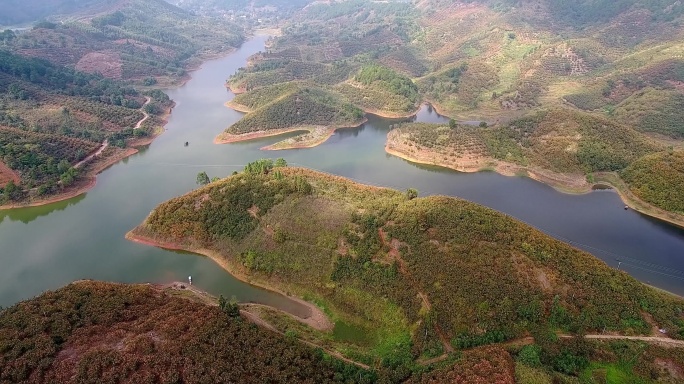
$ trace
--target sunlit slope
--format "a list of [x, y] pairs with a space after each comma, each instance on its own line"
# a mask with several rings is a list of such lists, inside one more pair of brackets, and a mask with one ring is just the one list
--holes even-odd
[[282, 87], [276, 86], [264, 89], [261, 93], [271, 91], [278, 98], [265, 104], [260, 97], [243, 96], [237, 99], [235, 103], [246, 103], [252, 108], [257, 107], [253, 111], [227, 129], [226, 133], [237, 135], [260, 131], [264, 131], [311, 126], [357, 126], [363, 117], [363, 112], [336, 94], [320, 89], [303, 86], [290, 86]]
[[540, 112], [515, 120], [503, 126], [455, 126], [413, 123], [400, 125], [387, 136], [390, 146], [409, 156], [418, 153], [430, 153], [434, 155], [435, 162], [448, 165], [452, 162], [456, 164], [465, 157], [490, 159], [512, 163], [522, 166], [535, 166], [558, 173], [583, 174], [606, 171], [617, 171], [623, 169], [641, 156], [660, 150], [664, 148], [628, 126], [619, 124], [607, 119], [569, 109], [555, 109], [548, 111]]
[[681, 189], [684, 184], [684, 152], [671, 150], [667, 152], [662, 152], [643, 157], [633, 163], [623, 171], [620, 174], [634, 194], [640, 198], [656, 206], [669, 211], [684, 214], [684, 194]]
[[567, 332], [608, 330], [640, 334], [650, 332], [649, 315], [672, 335], [680, 336], [682, 302], [652, 290], [622, 272], [610, 268], [601, 261], [495, 211], [465, 201], [444, 197], [413, 198], [412, 194], [360, 185], [341, 178], [301, 169], [275, 168], [263, 174], [263, 168], [253, 167], [249, 171], [215, 183], [158, 206], [133, 234], [166, 244], [209, 253], [248, 280], [318, 300], [337, 317], [364, 330], [365, 353], [399, 364], [445, 348], [481, 345], [522, 336], [537, 327]]

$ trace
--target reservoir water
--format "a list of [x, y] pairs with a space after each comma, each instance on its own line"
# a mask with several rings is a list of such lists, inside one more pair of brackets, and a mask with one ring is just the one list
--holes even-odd
[[[205, 170], [210, 177], [223, 177], [242, 169], [246, 163], [265, 157], [283, 157], [291, 164], [304, 166], [348, 177], [365, 183], [404, 189], [411, 187], [419, 190], [420, 195], [439, 194], [461, 197], [506, 213], [593, 254], [643, 281], [684, 296], [684, 231], [624, 209], [618, 195], [611, 191], [599, 191], [583, 195], [567, 195], [527, 178], [502, 176], [489, 172], [465, 174], [439, 168], [412, 164], [383, 152], [386, 135], [394, 121], [371, 116], [361, 128], [340, 130], [327, 142], [316, 148], [265, 153], [260, 148], [280, 139], [272, 138], [228, 145], [215, 145], [212, 138], [243, 115], [222, 106], [234, 96], [223, 87], [224, 80], [246, 63], [248, 56], [263, 49], [266, 37], [257, 35], [228, 57], [205, 63], [185, 86], [167, 92], [177, 103], [166, 127], [167, 131], [139, 153], [113, 166], [98, 176], [97, 186], [85, 195], [51, 205], [0, 212], [0, 306], [6, 306], [80, 279], [92, 279], [130, 283], [186, 281], [190, 274], [198, 287], [216, 295], [235, 296], [242, 301], [255, 301], [296, 312], [305, 309], [282, 296], [239, 282], [208, 258], [133, 243], [124, 239], [125, 233], [140, 223], [157, 204], [196, 188], [196, 173]], [[415, 117], [421, 121], [446, 121], [426, 107]]]

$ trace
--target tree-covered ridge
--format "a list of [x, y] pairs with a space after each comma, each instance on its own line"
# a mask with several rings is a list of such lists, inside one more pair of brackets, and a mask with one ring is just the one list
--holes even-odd
[[231, 103], [246, 107], [251, 110], [254, 110], [265, 106], [280, 98], [284, 97], [301, 89], [301, 85], [294, 81], [292, 82], [286, 82], [264, 87], [258, 88], [253, 91], [236, 95], [236, 96]]
[[216, 11], [229, 11], [235, 14], [246, 14], [250, 12], [258, 12], [262, 16], [266, 15], [270, 16], [271, 13], [277, 14], [281, 16], [288, 15], [300, 10], [314, 1], [312, 0], [216, 0], [169, 0], [169, 2], [182, 8], [206, 14], [207, 10]]
[[364, 370], [331, 357], [298, 341], [293, 333], [283, 336], [251, 324], [237, 312], [195, 301], [190, 293], [146, 285], [128, 285], [85, 281], [72, 284], [0, 311], [0, 381], [16, 383], [79, 383], [102, 382], [127, 383], [178, 381], [184, 382], [299, 383], [441, 383], [445, 382], [474, 383], [491, 382], [504, 383], [549, 382], [553, 380], [575, 382], [589, 378], [606, 377], [606, 370], [642, 383], [675, 382], [677, 373], [684, 363], [682, 348], [666, 348], [631, 342], [590, 343], [579, 339], [552, 341], [535, 332], [536, 344], [510, 347], [489, 346], [467, 350], [434, 367], [421, 367], [400, 378], [382, 367]]
[[472, 384], [481, 383], [516, 384], [515, 367], [515, 363], [510, 353], [499, 347], [484, 347], [466, 351], [456, 363], [421, 375], [417, 375], [407, 382], [408, 384], [425, 383], [423, 384], [455, 383]]
[[[678, 98], [672, 93], [636, 100], [621, 111], [616, 104], [655, 81], [671, 90], [679, 84], [666, 82], [650, 69], [664, 66], [676, 58], [683, 32], [677, 27], [681, 14], [680, 5], [666, 1], [644, 4], [630, 0], [615, 2], [605, 1], [577, 2], [493, 0], [459, 2], [426, 0], [412, 4], [404, 2], [371, 2], [356, 1], [313, 3], [294, 16], [283, 28], [283, 35], [273, 39], [266, 54], [254, 57], [250, 65], [231, 80], [234, 90], [246, 91], [281, 81], [308, 80], [317, 85], [333, 86], [358, 106], [397, 117], [411, 108], [394, 94], [381, 92], [371, 87], [353, 87], [350, 83], [363, 67], [382, 65], [413, 79], [418, 86], [418, 99], [433, 102], [443, 114], [468, 120], [493, 121], [539, 107], [555, 108], [566, 101], [645, 131], [676, 135]], [[622, 85], [623, 81], [638, 86], [629, 92]], [[329, 64], [335, 64], [344, 71], [331, 71]], [[353, 31], [343, 26], [351, 24], [355, 25]], [[617, 84], [615, 92], [605, 89]], [[311, 68], [304, 71], [294, 70], [301, 67]]]
[[101, 382], [124, 383], [159, 382], [230, 382], [253, 383], [275, 382], [334, 383], [366, 377], [366, 373], [329, 358], [303, 344], [257, 327], [240, 318], [230, 317], [218, 308], [195, 302], [147, 285], [123, 285], [93, 282], [80, 282], [15, 305], [0, 312], [0, 381], [16, 383], [70, 383]]
[[615, 120], [632, 126], [639, 131], [659, 133], [676, 138], [683, 137], [681, 113], [678, 112], [684, 104], [684, 97], [679, 86], [684, 80], [684, 60], [664, 56], [647, 66], [631, 68], [598, 80], [577, 91], [565, 95], [564, 99], [579, 108], [588, 111], [602, 111]]
[[398, 73], [391, 69], [380, 65], [364, 65], [354, 77], [354, 81], [361, 84], [365, 87], [357, 93], [363, 96], [361, 98], [352, 96], [355, 92], [348, 93], [348, 97], [358, 101], [360, 105], [366, 104], [365, 99], [372, 99], [365, 96], [364, 91], [368, 90], [380, 93], [380, 100], [387, 100], [400, 99], [399, 101], [385, 102], [386, 106], [380, 106], [379, 110], [387, 110], [405, 112], [414, 112], [420, 100], [418, 93], [418, 89], [411, 79]]
[[635, 195], [643, 200], [668, 211], [684, 214], [684, 192], [681, 188], [684, 184], [684, 151], [669, 151], [649, 155], [639, 159], [622, 171], [620, 175]]
[[195, 55], [208, 52], [224, 52], [240, 44], [243, 40], [242, 29], [233, 23], [202, 16], [195, 16], [162, 0], [136, 0], [115, 4], [89, 18], [80, 18], [60, 23], [39, 23], [32, 30], [3, 39], [3, 45], [22, 55], [45, 58], [57, 64], [73, 66], [82, 71], [93, 73], [101, 73], [107, 77], [114, 78], [134, 79], [142, 83], [153, 82], [155, 78], [175, 81], [185, 74], [185, 69]]
[[[232, 134], [243, 134], [252, 132], [273, 130], [297, 127], [316, 126], [334, 127], [357, 126], [362, 120], [364, 115], [362, 111], [336, 94], [317, 88], [297, 87], [293, 90], [289, 89], [276, 100], [264, 105], [250, 113], [227, 129], [226, 132]], [[275, 92], [283, 91], [279, 87], [271, 88]], [[253, 101], [248, 103], [256, 105]]]
[[44, 134], [24, 131], [12, 128], [0, 127], [0, 161], [20, 176], [20, 183], [11, 182], [5, 185], [0, 186], [0, 204], [21, 200], [26, 197], [30, 189], [37, 188], [35, 193], [39, 196], [50, 194], [70, 185], [74, 182], [78, 175], [78, 171], [73, 168], [74, 165], [99, 147], [99, 143], [51, 134]]
[[301, 169], [280, 168], [267, 172], [243, 173], [159, 205], [134, 233], [193, 249], [210, 249], [219, 253], [226, 263], [255, 281], [314, 299], [330, 310], [335, 318], [362, 330], [362, 340], [340, 338], [363, 362], [379, 361], [402, 377], [419, 357], [435, 357], [453, 348], [460, 349], [512, 339], [538, 329], [573, 333], [611, 331], [641, 334], [650, 332], [649, 314], [674, 337], [684, 337], [681, 313], [684, 303], [646, 287], [623, 272], [617, 271], [590, 255], [570, 247], [504, 215], [465, 201], [443, 197], [415, 198], [415, 194], [362, 186], [336, 177]]
[[561, 0], [548, 0], [549, 8], [556, 18], [562, 20], [567, 23], [577, 25], [593, 24], [608, 21], [627, 11], [631, 11], [646, 10], [652, 13], [652, 17], [657, 20], [664, 21], [672, 21], [680, 18], [684, 12], [684, 6], [681, 2], [668, 0], [658, 0], [645, 2], [636, 0], [583, 0], [570, 2]]
[[[103, 99], [113, 104], [114, 100], [137, 95], [137, 91], [118, 82], [106, 79], [99, 75], [80, 72], [73, 69], [53, 64], [45, 60], [20, 56], [6, 51], [0, 51], [0, 73], [31, 83], [47, 91], [73, 96], [80, 96]], [[9, 89], [6, 91], [13, 92], [19, 99], [28, 95], [16, 93], [21, 90]], [[109, 96], [109, 101], [103, 98]]]
[[448, 164], [451, 158], [455, 161], [465, 155], [494, 159], [518, 164], [522, 166], [535, 166], [561, 173], [586, 173], [621, 170], [642, 156], [662, 149], [662, 147], [630, 128], [603, 118], [567, 109], [558, 109], [550, 111], [541, 112], [515, 120], [505, 125], [489, 127], [485, 126], [475, 127], [412, 123], [400, 125], [397, 132], [390, 133], [390, 138], [415, 151], [426, 150], [444, 155], [446, 160], [439, 163]]
[[106, 7], [107, 0], [80, 0], [76, 1], [72, 0], [6, 0], [0, 8], [0, 26], [5, 26], [28, 23], [43, 19], [57, 15], [65, 15], [82, 12], [86, 10], [91, 11], [95, 11]]
[[[311, 4], [293, 17], [292, 21], [283, 27], [284, 35], [274, 39], [266, 52], [253, 56], [246, 68], [241, 68], [228, 82], [233, 91], [252, 92], [260, 88], [292, 81], [306, 81], [310, 85], [343, 94], [352, 103], [363, 110], [394, 115], [403, 115], [414, 112], [419, 101], [417, 89], [410, 78], [396, 71], [394, 67], [420, 73], [425, 72], [425, 64], [419, 53], [405, 46], [418, 28], [415, 23], [416, 11], [410, 4], [402, 2], [377, 3], [360, 0]], [[354, 30], [344, 27], [351, 24], [355, 25]]]

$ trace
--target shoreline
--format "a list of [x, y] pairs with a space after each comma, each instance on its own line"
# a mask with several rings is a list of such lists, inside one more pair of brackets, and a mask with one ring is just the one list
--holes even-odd
[[97, 175], [106, 169], [114, 165], [122, 160], [139, 152], [137, 148], [126, 148], [120, 153], [116, 154], [104, 161], [101, 161], [98, 165], [98, 159], [88, 165], [96, 165], [93, 169], [88, 171], [84, 177], [72, 187], [61, 193], [43, 198], [20, 203], [0, 205], [0, 210], [5, 210], [25, 208], [41, 206], [59, 202], [71, 199], [86, 193], [96, 186], [97, 182]]
[[361, 109], [367, 114], [369, 114], [383, 118], [388, 119], [406, 119], [414, 117], [419, 113], [423, 106], [428, 104], [430, 104], [426, 102], [422, 102], [414, 112], [408, 112], [405, 114], [392, 113], [390, 112], [371, 109], [364, 108], [358, 107]]
[[117, 153], [109, 157], [103, 159], [98, 156], [85, 164], [87, 170], [84, 176], [75, 185], [63, 192], [43, 198], [36, 199], [17, 203], [0, 205], [0, 210], [5, 210], [35, 207], [51, 204], [71, 199], [86, 193], [95, 187], [97, 183], [97, 176], [106, 169], [139, 152], [139, 148], [151, 144], [158, 137], [165, 132], [165, 126], [175, 104], [175, 102], [160, 116], [161, 124], [151, 136], [135, 139], [130, 139], [129, 143], [129, 147], [117, 149]]
[[600, 186], [608, 186], [617, 193], [624, 204], [634, 211], [647, 216], [664, 222], [684, 230], [684, 216], [665, 211], [646, 202], [633, 195], [624, 182], [618, 176], [607, 173], [596, 173], [594, 183], [584, 182], [576, 186], [563, 181], [563, 175], [551, 171], [531, 168], [490, 158], [481, 158], [482, 166], [460, 167], [440, 162], [430, 161], [411, 156], [403, 152], [399, 149], [393, 148], [388, 140], [385, 146], [385, 152], [389, 154], [413, 163], [443, 167], [465, 173], [473, 173], [485, 171], [493, 171], [503, 176], [524, 176], [549, 186], [561, 193], [578, 195], [590, 193]]
[[[159, 117], [161, 121], [160, 125], [153, 134], [148, 137], [136, 139], [130, 139], [129, 143], [130, 147], [124, 148], [123, 155], [117, 154], [101, 164], [97, 164], [98, 158], [86, 165], [96, 164], [94, 170], [89, 170], [78, 185], [64, 192], [44, 198], [32, 200], [24, 202], [0, 205], [0, 210], [5, 210], [25, 208], [47, 205], [74, 198], [89, 191], [95, 187], [97, 183], [97, 175], [108, 168], [129, 157], [139, 152], [137, 148], [149, 145], [158, 137], [166, 131], [165, 127], [176, 103], [172, 101], [171, 106]], [[223, 57], [236, 51], [239, 48], [233, 47], [228, 50], [221, 52], [205, 53], [198, 55], [196, 64], [189, 64], [185, 71], [192, 72], [199, 70], [205, 62]], [[171, 84], [172, 89], [179, 88], [184, 86], [192, 77], [190, 73], [187, 73], [179, 79]], [[150, 117], [144, 118], [139, 123], [141, 124]]]
[[225, 271], [238, 280], [242, 282], [264, 290], [279, 294], [286, 299], [303, 306], [309, 310], [309, 317], [302, 317], [297, 314], [288, 311], [263, 304], [259, 304], [291, 315], [299, 321], [321, 331], [329, 331], [333, 329], [334, 325], [325, 313], [317, 306], [298, 297], [288, 295], [276, 287], [262, 282], [255, 283], [249, 279], [247, 275], [243, 273], [229, 263], [219, 252], [205, 248], [197, 248], [185, 246], [175, 243], [162, 241], [143, 235], [135, 233], [138, 229], [137, 227], [126, 233], [125, 238], [130, 241], [140, 244], [167, 249], [184, 251], [209, 258], [217, 264]]
[[225, 103], [224, 104], [225, 107], [232, 109], [235, 111], [242, 113], [249, 113], [253, 111], [252, 109], [246, 106], [241, 104], [235, 103], [232, 100]]
[[[308, 132], [295, 137], [303, 139], [298, 142], [288, 144], [288, 141], [295, 138], [289, 138], [260, 148], [260, 150], [278, 150], [295, 149], [312, 148], [325, 143], [338, 129], [352, 129], [360, 127], [369, 120], [364, 117], [361, 121], [353, 125], [323, 126], [298, 126], [279, 129], [258, 131], [235, 135], [223, 131], [214, 138], [213, 144], [227, 144], [247, 141], [264, 138], [278, 136], [295, 132]], [[228, 102], [224, 105], [239, 112], [243, 112], [236, 108]]]

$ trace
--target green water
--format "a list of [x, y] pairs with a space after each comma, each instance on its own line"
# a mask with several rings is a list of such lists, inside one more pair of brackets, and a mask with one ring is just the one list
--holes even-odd
[[[578, 196], [565, 195], [532, 180], [518, 177], [504, 177], [490, 172], [463, 174], [436, 167], [418, 166], [384, 153], [384, 141], [393, 121], [370, 116], [369, 122], [360, 128], [341, 130], [327, 142], [316, 148], [263, 153], [259, 148], [279, 140], [275, 138], [225, 145], [212, 144], [214, 137], [243, 115], [222, 106], [234, 96], [223, 87], [224, 80], [246, 63], [246, 57], [264, 48], [265, 37], [255, 37], [230, 56], [206, 63], [185, 86], [168, 92], [177, 103], [165, 132], [147, 148], [103, 172], [98, 178], [97, 186], [86, 194], [70, 200], [46, 206], [0, 212], [0, 305], [5, 306], [80, 279], [92, 279], [122, 282], [167, 282], [185, 280], [191, 274], [195, 285], [216, 295], [235, 296], [242, 301], [255, 301], [302, 314], [305, 309], [281, 296], [240, 282], [207, 258], [145, 246], [124, 240], [124, 235], [142, 221], [157, 204], [196, 188], [196, 173], [205, 170], [210, 177], [223, 177], [243, 168], [246, 163], [264, 157], [284, 157], [290, 164], [301, 165], [348, 177], [362, 182], [399, 188], [417, 188], [421, 195], [440, 194], [462, 197], [507, 213], [594, 254], [616, 267], [618, 258], [623, 261], [621, 267], [638, 278], [659, 287], [684, 295], [684, 236], [681, 231], [624, 209], [617, 195], [609, 190]], [[420, 121], [446, 121], [425, 107], [417, 116]]]

